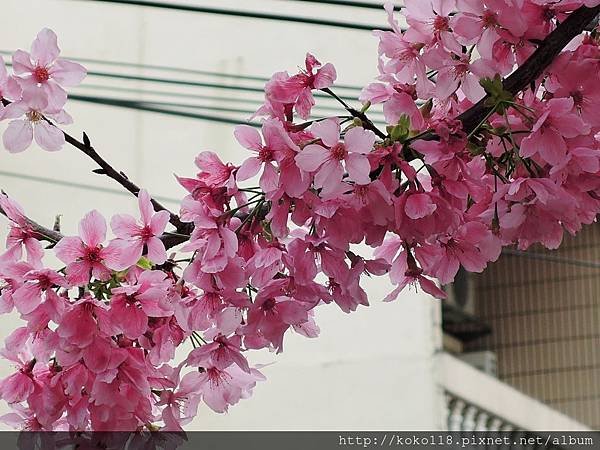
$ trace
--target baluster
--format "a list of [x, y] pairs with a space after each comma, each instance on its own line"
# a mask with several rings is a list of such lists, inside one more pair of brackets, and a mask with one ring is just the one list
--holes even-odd
[[488, 431], [488, 428], [487, 424], [488, 422], [489, 416], [486, 412], [480, 411], [476, 418], [475, 432], [476, 431]]
[[500, 431], [501, 425], [502, 427], [503, 422], [500, 418], [496, 417], [493, 417], [491, 421], [490, 420], [489, 431], [495, 432]]
[[451, 410], [449, 417], [448, 424], [448, 431], [461, 431], [462, 427], [463, 417], [463, 409], [466, 407], [465, 402], [459, 399], [455, 399], [452, 405]]
[[475, 431], [475, 416], [479, 410], [475, 406], [469, 405], [466, 410], [464, 414], [464, 418], [462, 426], [462, 431]]

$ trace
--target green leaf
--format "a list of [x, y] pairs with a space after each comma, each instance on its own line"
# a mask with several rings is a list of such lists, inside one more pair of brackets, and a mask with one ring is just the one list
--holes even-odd
[[489, 96], [485, 102], [485, 106], [492, 108], [496, 107], [499, 112], [503, 111], [505, 103], [513, 101], [513, 95], [504, 89], [501, 76], [497, 74], [493, 79], [487, 78], [480, 79], [480, 84]]
[[402, 142], [406, 141], [410, 134], [410, 120], [409, 116], [404, 114], [400, 118], [397, 124], [393, 127], [389, 127], [388, 132], [392, 140]]
[[136, 265], [141, 268], [143, 269], [150, 270], [152, 269], [153, 265], [151, 261], [145, 257], [141, 257], [139, 261], [138, 261]]

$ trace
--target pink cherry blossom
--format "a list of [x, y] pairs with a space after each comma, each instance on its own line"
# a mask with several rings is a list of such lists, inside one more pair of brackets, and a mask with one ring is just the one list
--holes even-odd
[[[182, 425], [189, 423], [195, 417], [201, 398], [200, 389], [203, 384], [203, 375], [197, 372], [190, 372], [183, 376], [179, 382], [176, 390], [165, 390], [161, 392], [159, 402], [155, 403], [159, 406], [165, 405], [162, 414], [162, 418], [165, 424], [164, 431], [183, 431]], [[177, 368], [178, 375], [182, 367]]]
[[8, 234], [6, 244], [6, 251], [0, 259], [5, 258], [9, 260], [17, 260], [21, 258], [24, 248], [27, 254], [27, 261], [33, 266], [37, 267], [41, 265], [41, 261], [44, 252], [36, 234], [28, 222], [24, 211], [18, 203], [3, 193], [0, 193], [0, 207], [12, 223], [10, 231]]
[[262, 130], [262, 134], [264, 138], [264, 145], [260, 135], [256, 129], [247, 125], [241, 125], [235, 128], [235, 137], [242, 146], [250, 150], [257, 152], [257, 156], [248, 158], [240, 167], [237, 171], [236, 176], [236, 181], [244, 181], [256, 175], [262, 167], [262, 174], [259, 183], [262, 190], [267, 193], [273, 191], [278, 188], [279, 180], [279, 176], [277, 172], [277, 167], [284, 159], [289, 152], [296, 153], [299, 149], [296, 144], [292, 141], [283, 128], [280, 122], [275, 120], [268, 120], [263, 123]]
[[57, 42], [57, 36], [53, 31], [45, 28], [38, 34], [31, 47], [31, 54], [22, 50], [17, 50], [13, 56], [13, 66], [15, 74], [19, 75], [19, 80], [25, 89], [40, 85], [46, 95], [48, 112], [55, 113], [59, 112], [65, 104], [67, 99], [67, 94], [63, 87], [72, 87], [78, 85], [83, 79], [87, 72], [85, 68], [79, 64], [58, 57], [60, 52]]
[[52, 289], [54, 287], [66, 287], [67, 284], [63, 277], [52, 270], [48, 269], [43, 269], [39, 270], [32, 270], [25, 274], [23, 278], [24, 284], [13, 292], [13, 301], [18, 311], [23, 314], [27, 314], [33, 311], [42, 301], [42, 297], [46, 295], [56, 295]]
[[[14, 101], [20, 99], [22, 94], [22, 90], [20, 86], [17, 81], [16, 77], [12, 76], [7, 72], [3, 57], [0, 56], [0, 99]], [[0, 111], [4, 108], [4, 104], [1, 104]]]
[[295, 159], [299, 167], [306, 172], [315, 173], [315, 187], [323, 188], [326, 193], [334, 190], [342, 179], [345, 169], [348, 173], [348, 179], [359, 184], [369, 184], [370, 165], [366, 156], [372, 149], [376, 138], [373, 132], [359, 128], [352, 128], [345, 133], [342, 144], [340, 141], [340, 125], [337, 119], [329, 119], [312, 126], [311, 131], [316, 137], [320, 138], [323, 145], [313, 144], [307, 146], [297, 155]]
[[272, 99], [279, 103], [291, 104], [295, 104], [295, 108], [299, 116], [305, 120], [309, 117], [311, 108], [315, 103], [312, 93], [312, 90], [324, 89], [330, 87], [336, 79], [337, 75], [335, 69], [332, 64], [328, 63], [323, 66], [312, 54], [307, 54], [305, 61], [305, 71], [291, 77], [279, 80], [274, 80], [267, 88], [267, 97]]
[[66, 124], [71, 122], [70, 117], [64, 111], [50, 112], [47, 94], [42, 90], [34, 87], [24, 90], [22, 100], [9, 104], [3, 111], [2, 119], [17, 119], [11, 121], [3, 135], [3, 143], [5, 148], [12, 153], [22, 152], [29, 147], [34, 139], [39, 146], [48, 151], [59, 151], [65, 143], [64, 133], [45, 119], [50, 118], [56, 122]]
[[163, 233], [170, 218], [169, 213], [165, 211], [154, 212], [153, 206], [148, 192], [142, 189], [138, 194], [138, 201], [141, 218], [141, 224], [138, 223], [134, 217], [125, 214], [113, 216], [111, 220], [111, 228], [117, 239], [111, 242], [111, 247], [121, 254], [119, 269], [121, 270], [135, 264], [145, 253], [150, 261], [156, 264], [163, 264], [167, 258], [165, 247], [160, 237]]
[[211, 366], [207, 367], [205, 372], [200, 375], [202, 400], [215, 412], [226, 412], [230, 406], [235, 404], [241, 399], [249, 396], [255, 386], [257, 381], [261, 381], [265, 379], [261, 372], [256, 369], [251, 369], [250, 373], [245, 372], [236, 365], [232, 365], [223, 370]]
[[406, 0], [405, 5], [406, 10], [405, 13], [406, 19], [410, 27], [404, 35], [410, 42], [431, 45], [439, 43], [447, 50], [460, 54], [462, 49], [450, 29], [450, 14], [455, 11], [455, 0]]
[[228, 338], [220, 335], [212, 342], [194, 350], [188, 355], [187, 362], [188, 365], [197, 366], [211, 365], [220, 370], [225, 369], [233, 364], [235, 364], [245, 371], [250, 373], [250, 368], [246, 359], [240, 352], [241, 340], [241, 336], [235, 336]]
[[55, 246], [55, 252], [58, 258], [67, 265], [66, 272], [69, 283], [76, 285], [84, 285], [93, 277], [99, 280], [106, 280], [110, 278], [112, 272], [106, 265], [121, 266], [120, 255], [117, 250], [102, 246], [106, 236], [106, 221], [98, 211], [94, 210], [87, 214], [79, 223], [79, 236], [65, 237]]
[[408, 285], [418, 285], [427, 293], [437, 298], [443, 299], [446, 298], [445, 292], [438, 287], [434, 282], [423, 275], [423, 269], [417, 266], [413, 256], [406, 251], [401, 251], [393, 261], [390, 272], [390, 280], [397, 286], [383, 301], [390, 301], [395, 300], [400, 292]]
[[530, 157], [537, 154], [545, 161], [552, 164], [560, 163], [565, 158], [567, 151], [567, 144], [564, 138], [572, 138], [589, 132], [589, 125], [586, 125], [577, 115], [572, 113], [574, 103], [571, 98], [560, 98], [550, 100], [535, 124], [530, 135], [523, 139], [521, 146], [521, 156], [526, 157]]
[[150, 317], [170, 317], [173, 313], [173, 308], [169, 300], [169, 289], [171, 285], [162, 271], [147, 271], [142, 273], [133, 285], [126, 285], [112, 290], [112, 296], [109, 314], [115, 327], [130, 339], [136, 339], [143, 335], [147, 330]]

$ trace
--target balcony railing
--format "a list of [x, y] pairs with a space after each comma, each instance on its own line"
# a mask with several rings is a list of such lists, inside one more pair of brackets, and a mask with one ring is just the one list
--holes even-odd
[[588, 427], [520, 392], [497, 379], [480, 371], [447, 353], [441, 353], [437, 356], [438, 372], [440, 377], [439, 384], [445, 393], [446, 409], [445, 425], [449, 431], [502, 431], [506, 432], [527, 431], [589, 431]]

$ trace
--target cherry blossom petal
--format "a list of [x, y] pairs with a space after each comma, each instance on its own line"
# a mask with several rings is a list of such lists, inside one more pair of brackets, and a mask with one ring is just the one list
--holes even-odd
[[412, 219], [420, 219], [427, 216], [431, 215], [437, 208], [436, 204], [432, 202], [430, 196], [426, 194], [414, 194], [410, 195], [406, 201], [405, 207], [405, 211], [408, 217]]
[[372, 131], [363, 129], [358, 127], [356, 127], [349, 130], [346, 134], [344, 140], [345, 145], [348, 152], [353, 153], [367, 154], [373, 150], [373, 146], [376, 140], [376, 136]]
[[159, 238], [153, 237], [148, 240], [146, 244], [147, 248], [147, 256], [149, 260], [156, 264], [162, 264], [167, 260], [167, 255], [164, 244]]
[[314, 123], [311, 127], [311, 132], [317, 137], [321, 139], [326, 146], [331, 147], [335, 146], [338, 143], [340, 134], [340, 128], [339, 119], [335, 118], [330, 118], [332, 119], [328, 119]]
[[141, 231], [141, 230], [135, 218], [128, 214], [117, 214], [111, 218], [111, 228], [116, 237], [123, 239], [127, 239], [135, 235]]
[[14, 153], [22, 152], [31, 145], [33, 138], [33, 128], [31, 124], [28, 120], [13, 120], [8, 126], [3, 135], [3, 142], [4, 146], [9, 152]]
[[36, 143], [45, 150], [50, 151], [59, 151], [65, 143], [65, 137], [63, 132], [56, 127], [44, 121], [40, 121], [34, 125], [34, 135]]
[[237, 171], [236, 176], [237, 181], [244, 181], [249, 179], [255, 176], [259, 171], [261, 167], [262, 163], [259, 158], [255, 157], [250, 157], [245, 160]]
[[87, 70], [81, 65], [77, 63], [59, 58], [56, 61], [50, 71], [51, 78], [61, 85], [67, 87], [72, 87], [80, 84], [87, 74]]
[[81, 240], [89, 247], [96, 247], [104, 241], [107, 229], [104, 217], [96, 210], [92, 210], [86, 214], [79, 224], [79, 235], [81, 236]]
[[43, 67], [47, 66], [56, 60], [60, 52], [57, 42], [57, 36], [53, 31], [47, 28], [43, 28], [38, 34], [31, 47], [31, 59], [37, 63], [38, 65]]
[[348, 178], [358, 184], [364, 185], [368, 184], [372, 181], [369, 176], [371, 168], [370, 164], [366, 156], [358, 153], [350, 153], [346, 159], [345, 165], [349, 176]]
[[237, 125], [234, 131], [234, 135], [237, 140], [244, 148], [259, 151], [262, 146], [262, 139], [260, 133], [254, 127], [247, 125]]
[[141, 189], [138, 194], [138, 204], [141, 216], [142, 221], [144, 225], [149, 225], [153, 214], [154, 214], [154, 208], [152, 204], [150, 196], [145, 189]]
[[58, 258], [64, 263], [68, 264], [76, 260], [84, 254], [84, 245], [79, 237], [63, 237], [54, 248], [55, 253]]
[[307, 146], [299, 153], [295, 156], [295, 160], [299, 168], [307, 172], [315, 172], [324, 162], [328, 160], [330, 151], [319, 145], [312, 144]]

